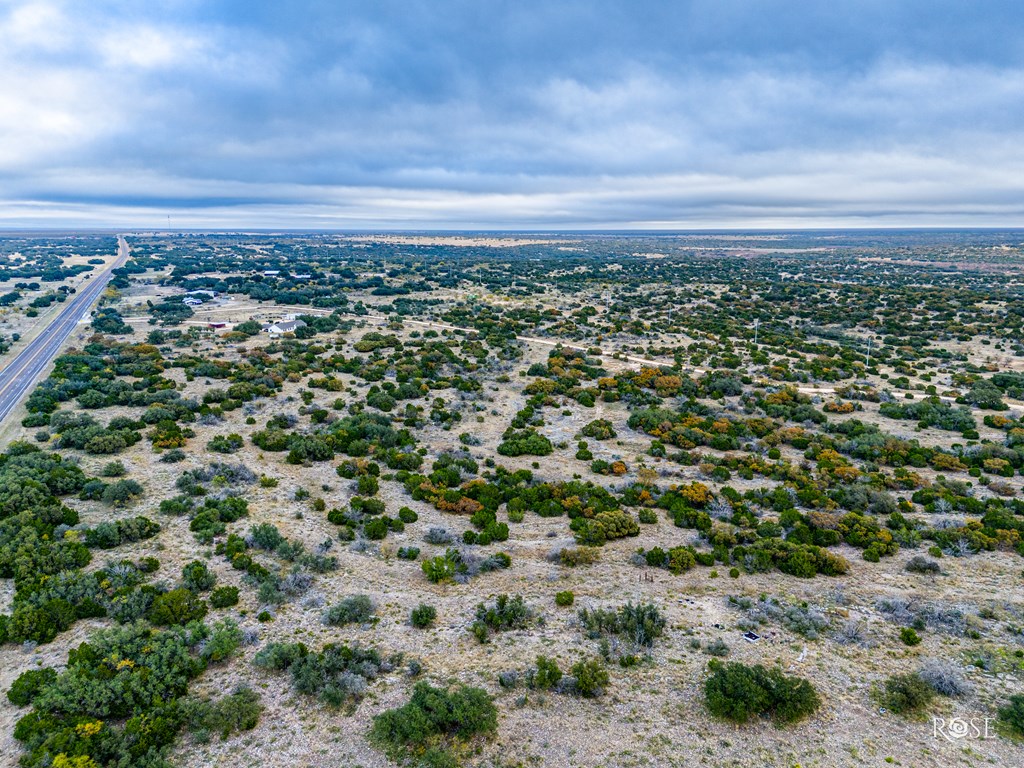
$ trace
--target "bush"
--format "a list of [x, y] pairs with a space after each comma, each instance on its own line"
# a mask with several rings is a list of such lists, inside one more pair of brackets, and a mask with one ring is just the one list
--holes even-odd
[[420, 682], [415, 685], [409, 702], [401, 707], [383, 712], [375, 717], [369, 734], [371, 741], [384, 749], [393, 760], [418, 758], [423, 766], [446, 766], [455, 764], [448, 750], [477, 736], [493, 735], [497, 727], [497, 710], [489, 694], [482, 689], [464, 686], [449, 691]]
[[113, 461], [106, 464], [100, 471], [100, 475], [104, 477], [123, 477], [126, 473], [126, 469], [123, 463], [119, 461]]
[[450, 532], [443, 528], [437, 527], [431, 527], [424, 536], [424, 541], [430, 544], [439, 545], [445, 545], [451, 543], [453, 538]]
[[252, 730], [258, 724], [263, 708], [259, 695], [247, 687], [240, 687], [233, 693], [214, 701], [204, 700], [190, 700], [183, 703], [182, 715], [187, 725], [199, 741], [204, 741], [208, 732], [220, 733], [221, 739], [225, 739], [234, 733]]
[[638, 511], [638, 519], [640, 523], [645, 525], [656, 524], [658, 520], [657, 514], [653, 509], [643, 508]]
[[953, 664], [937, 659], [930, 659], [923, 663], [917, 672], [918, 676], [938, 694], [949, 697], [959, 697], [968, 694], [971, 689], [961, 674]]
[[209, 638], [207, 638], [202, 647], [201, 655], [204, 660], [214, 663], [222, 661], [232, 656], [243, 641], [243, 634], [236, 624], [229, 619], [215, 625]]
[[68, 653], [67, 668], [34, 696], [35, 711], [20, 720], [13, 734], [28, 750], [21, 758], [22, 766], [34, 768], [61, 764], [55, 757], [65, 744], [76, 758], [64, 765], [84, 766], [111, 765], [151, 766], [156, 763], [139, 758], [161, 755], [174, 739], [180, 726], [173, 714], [177, 699], [184, 695], [190, 681], [204, 669], [204, 663], [192, 652], [204, 635], [206, 628], [155, 630], [141, 622], [131, 626], [99, 631]]
[[997, 723], [1003, 728], [1012, 736], [1019, 739], [1024, 738], [1024, 694], [1015, 694], [1010, 697], [1008, 703], [997, 710]]
[[159, 596], [155, 599], [148, 613], [148, 618], [151, 623], [161, 626], [183, 625], [193, 621], [198, 621], [205, 617], [207, 610], [206, 604], [187, 589], [181, 588], [170, 591]]
[[798, 677], [785, 675], [777, 669], [769, 669], [759, 665], [748, 666], [740, 663], [724, 663], [713, 659], [709, 664], [711, 673], [704, 685], [705, 703], [712, 714], [741, 724], [746, 722], [752, 717], [770, 717], [779, 725], [795, 722], [814, 713], [821, 705], [820, 698], [812, 685], [807, 681]]
[[567, 590], [556, 593], [555, 598], [555, 604], [560, 607], [567, 607], [573, 605], [575, 597], [572, 591]]
[[216, 578], [214, 574], [210, 572], [206, 564], [195, 559], [184, 567], [182, 573], [182, 582], [184, 587], [193, 592], [201, 592], [206, 591], [212, 588], [216, 582]]
[[117, 506], [121, 506], [130, 502], [143, 495], [144, 491], [143, 487], [136, 481], [128, 479], [124, 479], [107, 485], [103, 492], [102, 499], [104, 503]]
[[207, 449], [214, 452], [229, 454], [237, 452], [244, 444], [243, 438], [237, 434], [233, 433], [226, 436], [222, 435], [218, 435], [212, 438], [207, 444]]
[[402, 506], [398, 512], [398, 517], [403, 523], [408, 524], [415, 523], [418, 519], [418, 515], [415, 511], [408, 507]]
[[905, 627], [900, 630], [900, 638], [903, 643], [908, 646], [915, 646], [921, 643], [922, 641], [915, 629], [911, 627]]
[[23, 673], [16, 679], [7, 693], [7, 698], [15, 705], [21, 707], [30, 705], [35, 697], [43, 687], [56, 681], [58, 676], [55, 669], [48, 667], [36, 670], [29, 670]]
[[558, 552], [558, 558], [561, 564], [570, 567], [575, 567], [579, 565], [587, 565], [592, 564], [598, 561], [600, 557], [600, 550], [594, 547], [581, 546], [583, 547], [565, 548]]
[[486, 642], [491, 631], [501, 631], [509, 629], [520, 629], [526, 627], [533, 615], [522, 596], [518, 595], [511, 597], [505, 593], [497, 597], [493, 605], [488, 606], [483, 603], [478, 604], [476, 611], [476, 620], [472, 626], [472, 630], [481, 642]]
[[360, 496], [375, 496], [379, 489], [379, 483], [376, 477], [369, 475], [361, 475], [357, 481], [357, 491]]
[[941, 572], [941, 566], [935, 561], [920, 555], [916, 555], [909, 560], [904, 567], [906, 571], [914, 573], [927, 574], [937, 574]]
[[716, 639], [706, 644], [704, 651], [711, 656], [722, 657], [729, 655], [730, 650], [725, 641], [720, 638], [716, 638]]
[[591, 636], [615, 635], [632, 643], [635, 648], [651, 648], [655, 640], [663, 634], [667, 622], [654, 604], [637, 604], [627, 603], [616, 611], [611, 611], [603, 609], [581, 610], [578, 615], [583, 625]]
[[555, 687], [562, 678], [563, 674], [556, 661], [540, 654], [536, 659], [536, 669], [531, 672], [528, 679], [530, 686], [539, 689], [549, 689]]
[[437, 614], [435, 607], [422, 603], [412, 610], [410, 616], [410, 622], [413, 627], [423, 629], [428, 628], [434, 624]]
[[239, 591], [237, 587], [231, 586], [224, 586], [214, 589], [209, 598], [210, 605], [218, 609], [226, 608], [236, 605], [239, 601]]
[[449, 583], [454, 581], [457, 571], [457, 562], [454, 556], [449, 552], [442, 556], [440, 555], [422, 562], [421, 568], [428, 579], [431, 583]]
[[600, 659], [595, 658], [585, 661], [581, 661], [573, 666], [571, 672], [575, 681], [574, 691], [585, 698], [592, 698], [602, 695], [609, 682], [609, 673]]
[[397, 558], [404, 560], [416, 560], [419, 556], [420, 552], [420, 548], [416, 547], [400, 547], [397, 551]]
[[374, 617], [375, 607], [370, 597], [366, 595], [361, 594], [347, 597], [327, 610], [323, 617], [324, 623], [330, 626], [337, 626], [354, 623], [364, 624], [368, 622]]
[[382, 662], [376, 651], [343, 645], [327, 644], [320, 653], [311, 653], [304, 644], [270, 643], [257, 654], [254, 661], [257, 665], [276, 670], [287, 670], [291, 673], [293, 685], [297, 691], [305, 695], [316, 696], [330, 706], [338, 706], [362, 696], [369, 680], [375, 679], [381, 670]]
[[935, 696], [935, 690], [916, 672], [907, 674], [895, 675], [887, 679], [884, 686], [883, 700], [888, 708], [895, 713], [901, 714], [918, 712], [929, 704]]

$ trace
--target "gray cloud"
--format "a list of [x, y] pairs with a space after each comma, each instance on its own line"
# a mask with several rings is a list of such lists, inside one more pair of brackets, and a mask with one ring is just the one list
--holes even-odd
[[0, 225], [158, 226], [169, 212], [178, 226], [429, 227], [650, 227], [1024, 224], [1024, 58], [1016, 32], [1024, 14], [1010, 3], [862, 2], [846, 10], [795, 2], [552, 2], [206, 3], [169, 0], [152, 4], [12, 2], [0, 14], [0, 67]]

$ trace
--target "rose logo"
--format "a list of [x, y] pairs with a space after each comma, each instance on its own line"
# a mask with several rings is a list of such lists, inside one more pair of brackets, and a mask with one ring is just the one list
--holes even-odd
[[955, 717], [950, 719], [946, 726], [946, 732], [950, 738], [957, 739], [966, 737], [970, 731], [970, 726], [968, 722], [960, 718]]

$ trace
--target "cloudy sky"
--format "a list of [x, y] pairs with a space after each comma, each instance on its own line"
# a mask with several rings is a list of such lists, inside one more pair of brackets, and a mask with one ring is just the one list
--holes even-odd
[[198, 228], [548, 229], [887, 226], [1024, 226], [1024, 4], [1013, 0], [395, 0], [82, 1], [0, 0], [0, 227], [58, 226], [155, 227]]

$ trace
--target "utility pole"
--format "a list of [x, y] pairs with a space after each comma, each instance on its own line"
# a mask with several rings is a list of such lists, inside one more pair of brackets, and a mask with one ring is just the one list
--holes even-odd
[[868, 344], [865, 359], [865, 366], [870, 368], [870, 355], [871, 349], [872, 339], [869, 335]]
[[758, 334], [759, 324], [759, 319], [755, 319], [754, 324], [754, 342], [755, 348], [757, 345]]

